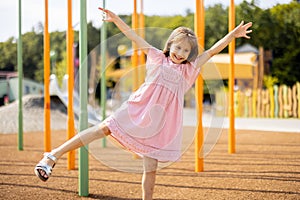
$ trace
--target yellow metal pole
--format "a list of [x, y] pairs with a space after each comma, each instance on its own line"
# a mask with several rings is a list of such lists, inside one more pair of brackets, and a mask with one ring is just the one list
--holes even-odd
[[[196, 97], [197, 117], [196, 135], [195, 144], [195, 172], [199, 172], [204, 171], [204, 167], [203, 148], [203, 128], [202, 123], [203, 101], [203, 77], [200, 75], [196, 81], [195, 89], [196, 91], [195, 95], [196, 93], [195, 99]], [[196, 0], [196, 6], [194, 18], [194, 25], [195, 33], [198, 39], [199, 51], [200, 52], [202, 52], [204, 48], [205, 28], [205, 22], [204, 18], [205, 14], [204, 5], [204, 0]]]
[[[229, 124], [228, 143], [228, 152], [231, 153], [235, 153], [235, 126], [234, 122], [235, 118], [234, 113], [234, 79], [235, 81], [234, 73], [235, 69], [234, 68], [234, 60], [235, 44], [235, 40], [233, 40], [229, 45], [230, 64], [229, 75]], [[235, 11], [234, 0], [230, 0], [229, 13], [229, 31], [232, 31], [235, 27]]]
[[[138, 88], [138, 68], [137, 70], [138, 62], [138, 58], [137, 47], [135, 43], [133, 41], [132, 46], [133, 52], [132, 57], [133, 75], [133, 91], [136, 91]], [[134, 0], [134, 7], [132, 17], [132, 29], [136, 31], [136, 30], [138, 27], [137, 10], [137, 0]]]
[[50, 78], [50, 39], [48, 29], [48, 0], [45, 0], [45, 13], [44, 34], [44, 151], [46, 152], [50, 152], [51, 150], [51, 144], [50, 115], [50, 94], [49, 90]]
[[[72, 138], [75, 134], [74, 127], [74, 122], [73, 101], [73, 96], [74, 80], [74, 76], [73, 49], [73, 40], [72, 19], [72, 0], [68, 0], [68, 19], [67, 40], [67, 62], [68, 82], [68, 122], [67, 135], [67, 139], [68, 139]], [[75, 168], [75, 150], [68, 152], [67, 156], [68, 160], [68, 170], [76, 169]]]

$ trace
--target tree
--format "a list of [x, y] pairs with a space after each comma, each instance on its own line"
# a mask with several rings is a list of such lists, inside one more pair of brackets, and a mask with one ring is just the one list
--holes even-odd
[[[295, 0], [288, 4], [278, 5], [272, 8], [264, 10], [256, 6], [257, 0], [250, 1], [252, 2], [244, 1], [236, 7], [236, 26], [242, 19], [246, 22], [253, 21], [251, 40], [240, 39], [236, 40], [236, 47], [246, 42], [258, 47], [262, 45], [265, 49], [273, 51], [273, 60], [271, 68], [271, 76], [278, 78], [278, 83], [290, 85], [299, 80], [300, 74], [300, 23], [298, 19], [300, 18], [300, 4]], [[155, 47], [162, 49], [168, 37], [172, 30], [180, 26], [185, 26], [194, 29], [194, 14], [187, 10], [185, 16], [145, 16], [146, 40]], [[44, 70], [43, 57], [43, 31], [42, 24], [38, 30], [33, 30], [23, 35], [23, 58], [24, 76], [38, 81], [43, 82], [43, 74]], [[205, 49], [210, 47], [228, 32], [228, 7], [226, 8], [219, 4], [207, 8], [205, 12], [205, 26], [206, 30], [205, 39]], [[17, 71], [17, 46], [15, 38], [11, 38], [5, 42], [0, 43], [0, 70], [6, 70]], [[55, 54], [55, 63], [60, 63], [57, 70], [63, 72], [63, 67], [66, 68], [65, 64], [66, 42], [66, 33], [65, 32], [54, 32], [50, 34], [51, 40], [50, 48]], [[127, 39], [113, 23], [107, 23], [107, 37], [115, 40], [108, 43], [108, 52], [110, 57], [118, 57], [117, 48], [120, 44], [125, 44], [130, 49], [131, 45], [131, 41]], [[100, 30], [94, 27], [92, 23], [88, 23], [88, 50], [89, 52], [100, 44]], [[131, 15], [122, 15], [120, 16], [127, 24], [131, 24]], [[74, 32], [74, 42], [78, 42], [78, 32]], [[101, 48], [97, 48], [97, 54]], [[228, 50], [225, 48], [224, 53]]]
[[[261, 38], [265, 38], [265, 34], [269, 33], [272, 29], [268, 26], [270, 23], [268, 16], [268, 12], [264, 18], [264, 10], [255, 5], [257, 3], [254, 1], [249, 2], [245, 1], [236, 6], [236, 25], [237, 25], [242, 21], [246, 22], [244, 23], [252, 22], [253, 24], [251, 28], [254, 31], [249, 35], [251, 36], [251, 40], [240, 39], [236, 41], [236, 46], [240, 46], [244, 44], [245, 43], [250, 43], [254, 46], [258, 47], [261, 46], [265, 46], [266, 39], [265, 41]], [[265, 28], [264, 31], [260, 29]]]
[[[205, 12], [205, 49], [207, 49], [211, 47], [220, 39], [225, 36], [228, 32], [228, 14], [227, 10], [223, 8], [222, 4], [217, 4], [215, 5], [207, 8]], [[224, 50], [227, 51], [227, 49]]]
[[16, 70], [17, 62], [17, 46], [16, 41], [12, 36], [11, 38], [7, 40], [7, 42], [0, 43], [0, 56], [1, 54], [0, 61], [0, 70], [5, 71], [14, 71]]
[[289, 4], [278, 5], [270, 9], [271, 17], [275, 23], [275, 25], [272, 30], [273, 34], [270, 45], [270, 49], [272, 49], [274, 58], [272, 69], [272, 75], [278, 78], [280, 84], [293, 85], [297, 81], [299, 81], [300, 73], [300, 24], [299, 20], [300, 16], [300, 4], [294, 1]]
[[280, 4], [269, 9], [263, 10], [256, 6], [254, 0], [250, 3], [244, 1], [236, 7], [237, 19], [243, 19], [246, 21], [252, 21], [253, 23], [251, 36], [251, 40], [247, 41], [248, 42], [255, 46], [263, 46], [264, 48], [273, 52], [273, 60], [271, 66], [271, 76], [278, 78], [278, 83], [281, 84], [293, 85], [297, 81], [299, 81], [300, 73], [300, 48], [299, 50], [300, 42], [300, 25], [299, 21], [300, 15], [300, 4], [295, 1], [288, 4]]
[[32, 32], [25, 33], [22, 38], [23, 38], [23, 69], [24, 77], [25, 77], [36, 80], [40, 82], [43, 80], [43, 73], [39, 73], [40, 70], [43, 70], [43, 37], [42, 33], [38, 33], [38, 34], [33, 31], [30, 31]]

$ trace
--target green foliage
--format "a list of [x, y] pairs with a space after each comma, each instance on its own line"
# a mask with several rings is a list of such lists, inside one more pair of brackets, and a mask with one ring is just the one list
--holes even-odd
[[278, 78], [276, 77], [268, 76], [264, 76], [263, 78], [264, 86], [267, 88], [273, 87], [277, 82], [278, 84]]
[[272, 74], [279, 78], [280, 84], [286, 84], [290, 86], [294, 84], [297, 81], [299, 81], [300, 73], [300, 48], [299, 50], [300, 42], [300, 4], [295, 1], [288, 4], [280, 5], [273, 7], [270, 11], [271, 17], [275, 23], [276, 26], [272, 29], [274, 34], [272, 38], [273, 43], [270, 47], [273, 51], [274, 58]]
[[[236, 41], [236, 45], [239, 46], [249, 42], [254, 46], [258, 47], [260, 46], [264, 46], [264, 40], [261, 39], [266, 37], [264, 36], [266, 30], [260, 30], [263, 28], [269, 23], [269, 19], [265, 19], [263, 18], [264, 12], [262, 9], [256, 6], [254, 1], [250, 2], [244, 1], [242, 3], [237, 6], [236, 7], [236, 24], [238, 24], [242, 21], [246, 22], [244, 23], [252, 22], [253, 24], [251, 28], [254, 31], [250, 34], [251, 38], [251, 41], [250, 41], [243, 39], [239, 39]], [[266, 28], [268, 28], [267, 32], [270, 32], [270, 28], [272, 28], [267, 26]]]
[[[65, 32], [61, 32], [55, 31], [57, 32], [52, 32], [50, 35], [50, 51], [51, 60], [53, 60], [55, 62], [60, 62], [63, 58], [63, 52], [66, 51], [66, 34]], [[55, 53], [51, 56], [51, 52]]]
[[[221, 4], [217, 4], [215, 5], [207, 8], [205, 12], [205, 49], [207, 49], [217, 42], [217, 41], [228, 33], [228, 14], [227, 10], [224, 9]], [[226, 51], [227, 49], [223, 50]]]
[[10, 38], [7, 42], [1, 43], [0, 44], [0, 56], [1, 54], [0, 61], [0, 70], [5, 71], [13, 71], [17, 70], [17, 46], [16, 42], [14, 38]]
[[88, 51], [92, 51], [95, 48], [100, 44], [100, 30], [94, 27], [91, 22], [90, 23], [89, 22], [87, 26], [88, 40]]
[[190, 28], [193, 29], [193, 15], [189, 15], [185, 17], [178, 15], [174, 16], [150, 16], [146, 17], [146, 28], [147, 26], [146, 33], [146, 40], [152, 45], [160, 49], [163, 49], [166, 41], [168, 38], [171, 32], [176, 28], [181, 26], [185, 26]]
[[55, 66], [54, 74], [56, 75], [59, 86], [61, 87], [62, 85], [63, 78], [64, 76], [67, 72], [67, 63], [66, 52], [65, 50], [62, 54], [63, 59], [60, 62], [56, 63], [55, 62], [54, 68]]
[[43, 35], [39, 33], [35, 33], [34, 31], [26, 33], [22, 38], [23, 38], [23, 69], [24, 77], [25, 77], [36, 80], [40, 82], [43, 80], [43, 73], [39, 72], [43, 69]]
[[[280, 4], [270, 9], [264, 10], [256, 6], [257, 0], [250, 1], [245, 1], [235, 6], [236, 10], [236, 24], [243, 20], [246, 22], [253, 21], [251, 40], [241, 39], [236, 39], [236, 47], [245, 43], [249, 43], [257, 47], [262, 46], [266, 49], [272, 50], [274, 58], [272, 62], [270, 76], [278, 78], [278, 83], [290, 85], [299, 80], [300, 74], [300, 4], [295, 1], [288, 4]], [[185, 16], [145, 16], [146, 36], [146, 40], [155, 47], [162, 49], [168, 37], [172, 30], [180, 26], [184, 26], [194, 29], [194, 14], [188, 9]], [[23, 35], [23, 60], [24, 76], [37, 81], [43, 82], [44, 65], [43, 60], [43, 32], [34, 30]], [[208, 49], [228, 32], [228, 7], [226, 8], [219, 4], [206, 8], [205, 15], [205, 27], [206, 31], [205, 38], [205, 49]], [[55, 52], [55, 56], [51, 57], [51, 61], [55, 63], [55, 69], [59, 76], [66, 71], [66, 31], [62, 32], [54, 32], [50, 34], [51, 41], [50, 46], [52, 52]], [[17, 71], [17, 46], [15, 38], [11, 38], [5, 42], [0, 43], [0, 70], [4, 70]], [[130, 49], [131, 43], [120, 31], [113, 23], [107, 23], [107, 38], [114, 38], [108, 44], [109, 57], [118, 57], [117, 48], [120, 44], [125, 44]], [[88, 51], [96, 50], [99, 54], [100, 48], [100, 29], [95, 28], [92, 23], [88, 23]], [[125, 15], [120, 16], [127, 24], [131, 24], [131, 16]], [[78, 43], [78, 32], [74, 32], [74, 41]], [[41, 24], [40, 30], [44, 30]], [[224, 52], [228, 51], [225, 48]]]

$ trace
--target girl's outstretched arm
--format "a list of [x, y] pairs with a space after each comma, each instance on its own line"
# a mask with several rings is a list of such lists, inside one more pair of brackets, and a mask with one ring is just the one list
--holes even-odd
[[195, 63], [197, 67], [201, 67], [204, 64], [213, 56], [221, 52], [233, 39], [243, 37], [250, 39], [250, 38], [247, 34], [252, 32], [252, 30], [247, 30], [252, 26], [252, 22], [250, 22], [244, 25], [244, 24], [243, 20], [235, 29], [230, 32], [220, 40], [211, 47], [211, 48], [207, 50], [202, 54], [198, 56], [195, 62]]
[[137, 47], [142, 50], [145, 54], [147, 54], [149, 49], [152, 46], [141, 37], [133, 30], [117, 15], [109, 10], [105, 9], [99, 7], [100, 10], [106, 13], [106, 17], [104, 20], [104, 21], [113, 22], [121, 31], [127, 38], [136, 43]]

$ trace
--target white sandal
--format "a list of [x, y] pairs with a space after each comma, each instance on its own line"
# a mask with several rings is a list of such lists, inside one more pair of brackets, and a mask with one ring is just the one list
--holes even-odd
[[[44, 153], [44, 157], [43, 158], [36, 166], [34, 170], [35, 174], [43, 181], [47, 181], [50, 176], [55, 165], [57, 161], [57, 158], [50, 153]], [[53, 166], [48, 165], [46, 162], [47, 159], [49, 159], [53, 161], [54, 162]], [[41, 171], [45, 172], [44, 173], [44, 174], [41, 174]], [[46, 177], [45, 177], [45, 173], [48, 176]]]

